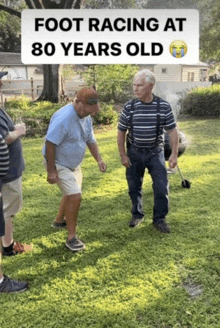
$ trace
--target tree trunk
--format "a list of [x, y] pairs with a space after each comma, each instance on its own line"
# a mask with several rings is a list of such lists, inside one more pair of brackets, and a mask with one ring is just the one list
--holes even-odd
[[[48, 65], [43, 65], [43, 74], [44, 82], [42, 94], [40, 96], [36, 101], [50, 101], [55, 103], [59, 102], [61, 93], [60, 91], [61, 87], [60, 74], [60, 69], [59, 65], [52, 64]], [[60, 8], [71, 9], [72, 5], [74, 9], [80, 9], [82, 6], [84, 1], [82, 0], [67, 0], [66, 1], [62, 0], [58, 3], [52, 0], [24, 0], [29, 8], [30, 9], [52, 8], [56, 9]], [[4, 10], [10, 13], [10, 14], [15, 15], [21, 19], [21, 13], [6, 6], [0, 4], [0, 10]], [[73, 4], [74, 1], [74, 6]]]
[[51, 64], [47, 64], [49, 65], [43, 65], [43, 69], [44, 85], [42, 93], [38, 99], [36, 100], [39, 101], [50, 101], [54, 103], [58, 103], [60, 100], [60, 70], [59, 65]]
[[[54, 103], [58, 103], [60, 100], [61, 95], [61, 91], [64, 92], [61, 89], [60, 69], [60, 65], [51, 64], [49, 65], [43, 65], [43, 76], [44, 80], [43, 89], [41, 94], [37, 101], [50, 101]], [[61, 1], [60, 5], [64, 6], [64, 8], [71, 8], [73, 3], [73, 0], [68, 0], [70, 1]], [[81, 0], [77, 0], [74, 5], [74, 9], [80, 9], [81, 7]], [[46, 0], [43, 0], [43, 5], [48, 7], [50, 5], [50, 1]], [[56, 3], [52, 2], [52, 8], [55, 8], [56, 4]]]

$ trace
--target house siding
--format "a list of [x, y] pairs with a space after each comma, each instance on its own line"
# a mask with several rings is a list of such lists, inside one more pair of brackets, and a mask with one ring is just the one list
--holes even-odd
[[194, 76], [194, 80], [192, 81], [200, 81], [200, 69], [201, 67], [192, 66], [188, 67], [184, 66], [186, 67], [183, 66], [182, 76], [182, 80], [183, 82], [187, 82], [189, 81], [188, 77], [189, 73], [190, 75], [193, 74]]
[[[155, 75], [156, 81], [161, 82], [189, 82], [189, 73], [191, 78], [193, 75], [193, 81], [191, 82], [197, 82], [203, 80], [204, 82], [204, 77], [205, 75], [205, 80], [208, 81], [208, 76], [209, 66], [202, 63], [198, 65], [168, 65], [164, 64], [164, 65], [160, 64], [154, 65], [140, 65], [140, 70], [144, 69], [148, 69], [152, 71]], [[206, 72], [201, 73], [201, 70], [206, 70]], [[166, 70], [166, 73], [163, 73], [162, 70]]]
[[30, 80], [32, 78], [35, 80], [43, 80], [43, 75], [38, 67], [34, 66], [28, 65], [27, 70], [28, 68], [28, 79]]
[[[154, 72], [156, 80], [156, 81], [165, 82], [180, 82], [181, 80], [181, 66], [179, 65], [159, 65], [159, 64], [154, 67]], [[166, 73], [163, 73], [163, 70], [166, 70]]]

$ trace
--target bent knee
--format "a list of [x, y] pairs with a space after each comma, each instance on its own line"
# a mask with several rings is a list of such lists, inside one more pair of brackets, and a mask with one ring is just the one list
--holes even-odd
[[65, 196], [70, 200], [73, 201], [81, 201], [81, 193], [77, 193], [79, 194], [73, 194]]

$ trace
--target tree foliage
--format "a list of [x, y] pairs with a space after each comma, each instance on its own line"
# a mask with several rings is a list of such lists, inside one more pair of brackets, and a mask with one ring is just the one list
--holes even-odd
[[196, 8], [196, 1], [194, 0], [183, 0], [185, 1], [179, 0], [148, 0], [146, 4], [146, 5], [143, 6], [147, 8], [148, 9], [187, 9], [192, 9]]
[[152, 9], [198, 9], [200, 14], [200, 56], [202, 60], [207, 60], [212, 58], [220, 62], [220, 32], [219, 34], [220, 26], [220, 2], [215, 0], [184, 0], [186, 1], [178, 0], [148, 0], [147, 4], [144, 5], [145, 8]]
[[84, 8], [97, 9], [123, 9], [136, 8], [137, 6], [136, 0], [98, 0], [100, 1], [94, 0], [85, 0], [84, 4]]
[[99, 93], [101, 101], [108, 102], [112, 101], [119, 102], [124, 102], [129, 98], [132, 91], [132, 81], [133, 77], [138, 70], [138, 66], [134, 65], [91, 65], [88, 69], [84, 74], [84, 77], [88, 85], [94, 85], [97, 89]]
[[20, 19], [16, 17], [15, 16], [12, 20], [10, 14], [4, 11], [0, 11], [0, 51], [3, 52], [20, 52], [21, 46], [20, 23]]
[[5, 2], [4, 1], [0, 1], [0, 51], [5, 52], [20, 52], [21, 46], [21, 33], [20, 18], [21, 14], [20, 12], [24, 6], [20, 1], [11, 1], [10, 3], [10, 7], [5, 6]]
[[201, 39], [201, 57], [204, 59], [209, 59], [213, 58], [215, 61], [220, 62], [220, 32], [219, 34], [220, 28], [220, 3], [216, 2], [213, 6], [211, 12], [211, 16], [209, 20], [205, 25], [202, 32]]

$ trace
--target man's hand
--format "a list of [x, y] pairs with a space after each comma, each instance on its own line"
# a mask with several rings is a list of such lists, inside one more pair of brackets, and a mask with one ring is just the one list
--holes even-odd
[[107, 166], [103, 160], [100, 160], [98, 163], [99, 169], [101, 172], [105, 172], [107, 170]]
[[170, 155], [172, 156], [170, 156], [168, 161], [169, 163], [169, 168], [172, 169], [176, 167], [178, 161], [177, 160], [177, 155], [173, 154]]
[[20, 136], [25, 135], [26, 133], [26, 127], [25, 123], [20, 123], [22, 124], [17, 124], [14, 126], [15, 130], [19, 135]]
[[48, 176], [47, 179], [48, 183], [53, 184], [58, 183], [58, 174], [56, 170], [48, 172]]
[[125, 155], [121, 157], [121, 161], [122, 165], [126, 167], [126, 168], [130, 168], [132, 164], [131, 163], [131, 162], [128, 156], [126, 155]]

